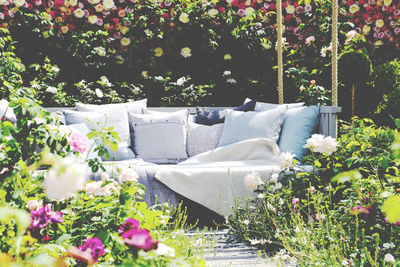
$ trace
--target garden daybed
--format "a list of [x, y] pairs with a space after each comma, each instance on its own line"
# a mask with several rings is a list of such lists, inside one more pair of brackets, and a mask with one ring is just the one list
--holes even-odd
[[[326, 136], [333, 136], [335, 132], [336, 113], [340, 112], [340, 108], [334, 107], [317, 107], [317, 123], [303, 122], [303, 129], [309, 127], [306, 134], [298, 133], [287, 125], [291, 121], [301, 121], [308, 107], [303, 107], [297, 111], [297, 115], [290, 118], [286, 109], [280, 123], [276, 139], [272, 138], [254, 135], [255, 130], [248, 129], [249, 133], [236, 132], [225, 134], [228, 123], [232, 124], [232, 117], [230, 113], [223, 119], [224, 123], [220, 126], [216, 123], [212, 125], [198, 126], [205, 131], [202, 138], [215, 139], [212, 132], [207, 133], [208, 129], [219, 127], [222, 132], [219, 137], [220, 145], [222, 140], [232, 139], [222, 146], [214, 146], [194, 155], [188, 146], [191, 142], [197, 145], [201, 137], [194, 135], [195, 140], [191, 140], [190, 125], [194, 125], [190, 116], [184, 127], [189, 127], [188, 132], [169, 128], [171, 124], [178, 125], [179, 120], [175, 123], [173, 116], [185, 109], [191, 114], [195, 114], [199, 122], [199, 110], [206, 113], [206, 118], [211, 118], [221, 122], [220, 118], [212, 118], [216, 114], [221, 115], [226, 108], [217, 107], [202, 110], [198, 108], [196, 114], [194, 108], [150, 108], [136, 112], [143, 113], [130, 118], [130, 136], [136, 157], [108, 162], [104, 162], [109, 174], [113, 173], [113, 168], [120, 166], [128, 166], [135, 169], [139, 177], [138, 181], [148, 189], [143, 199], [149, 204], [168, 202], [175, 206], [181, 201], [182, 196], [200, 204], [222, 216], [228, 216], [231, 212], [231, 207], [238, 198], [245, 199], [254, 193], [243, 185], [243, 177], [251, 171], [257, 171], [263, 180], [269, 179], [270, 175], [278, 171], [278, 167], [275, 159], [281, 150], [287, 150], [282, 143], [282, 136], [289, 132], [295, 140], [303, 142], [310, 137], [313, 132], [318, 132]], [[63, 122], [68, 125], [88, 121], [81, 118], [79, 112], [92, 115], [101, 114], [104, 109], [97, 109], [101, 106], [84, 105], [90, 109], [94, 108], [95, 112], [89, 110], [77, 111], [73, 108], [46, 108], [51, 112], [58, 114]], [[247, 112], [243, 111], [231, 111], [238, 116], [237, 120], [247, 121], [257, 121], [256, 117], [250, 119], [242, 116], [262, 116], [254, 113], [265, 114], [269, 113], [255, 110]], [[176, 156], [164, 155], [164, 161], [154, 157], [148, 149], [149, 144], [157, 146], [159, 154], [175, 153]], [[181, 144], [175, 140], [166, 140], [183, 134], [188, 139], [185, 143], [184, 156], [180, 153], [172, 150], [182, 150]], [[100, 174], [92, 174], [90, 179], [100, 179]], [[156, 116], [172, 116], [163, 118], [157, 122]], [[152, 130], [144, 128], [151, 124]], [[233, 128], [238, 126], [234, 119], [235, 124]], [[122, 133], [122, 142], [125, 137]]]

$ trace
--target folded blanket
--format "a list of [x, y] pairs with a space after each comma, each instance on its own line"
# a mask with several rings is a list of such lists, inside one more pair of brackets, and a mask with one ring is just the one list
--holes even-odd
[[174, 166], [168, 166], [160, 167], [155, 174], [155, 178], [163, 183], [171, 189], [187, 198], [192, 200], [223, 216], [227, 216], [232, 214], [232, 207], [238, 199], [244, 200], [253, 195], [253, 191], [245, 187], [243, 182], [246, 175], [252, 171], [257, 171], [263, 180], [269, 179], [271, 173], [279, 171], [275, 159], [279, 153], [279, 149], [275, 142], [271, 140], [262, 138], [248, 140], [222, 147], [217, 148], [214, 150], [200, 154]]

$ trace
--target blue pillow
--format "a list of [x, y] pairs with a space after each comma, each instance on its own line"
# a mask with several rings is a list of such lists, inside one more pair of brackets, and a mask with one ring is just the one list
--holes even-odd
[[315, 128], [318, 124], [319, 112], [319, 105], [315, 105], [313, 106], [292, 108], [287, 111], [285, 119], [283, 123], [282, 129], [278, 145], [282, 152], [290, 152], [296, 155], [296, 159], [301, 160], [307, 150], [303, 147], [306, 143], [307, 139], [309, 139], [313, 133]]
[[[218, 110], [210, 108], [201, 108], [197, 107], [196, 110], [197, 115], [196, 116], [196, 123], [211, 126], [219, 123], [223, 123], [225, 119], [226, 110]], [[254, 108], [256, 104], [256, 101], [252, 100], [248, 102], [246, 102], [240, 106], [233, 108], [233, 110], [238, 111], [254, 111]]]
[[275, 109], [261, 112], [244, 112], [229, 110], [228, 109], [221, 137], [218, 146], [219, 147], [254, 138], [268, 138], [276, 142], [278, 141], [279, 135], [285, 116], [287, 106], [283, 105]]

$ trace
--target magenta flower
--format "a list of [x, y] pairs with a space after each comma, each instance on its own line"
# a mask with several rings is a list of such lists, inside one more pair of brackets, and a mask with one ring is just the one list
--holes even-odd
[[62, 213], [58, 211], [57, 212], [53, 212], [50, 205], [48, 204], [37, 210], [31, 210], [30, 213], [32, 221], [30, 226], [29, 227], [33, 237], [39, 238], [41, 236], [40, 231], [40, 230], [44, 228], [49, 224], [57, 223], [61, 223], [63, 222], [62, 217]]
[[158, 245], [158, 241], [154, 241], [147, 230], [145, 229], [138, 228], [134, 228], [122, 234], [122, 236], [124, 239], [125, 243], [135, 250], [136, 251], [139, 249], [146, 251], [157, 249]]
[[118, 233], [124, 233], [132, 229], [138, 229], [140, 224], [140, 222], [139, 221], [135, 219], [130, 218], [125, 221], [125, 223], [120, 227], [120, 231], [119, 229]]
[[96, 262], [97, 262], [100, 257], [105, 253], [105, 249], [100, 239], [96, 237], [95, 238], [91, 238], [87, 239], [83, 245], [77, 248], [83, 252], [89, 251], [91, 256], [95, 263]]
[[89, 145], [88, 139], [84, 136], [78, 133], [72, 133], [70, 143], [71, 147], [72, 145], [73, 150], [77, 152], [82, 153], [86, 151]]

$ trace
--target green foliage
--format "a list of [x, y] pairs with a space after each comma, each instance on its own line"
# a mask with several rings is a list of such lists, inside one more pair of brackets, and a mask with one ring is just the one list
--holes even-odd
[[344, 53], [340, 55], [338, 64], [339, 76], [340, 80], [344, 82], [348, 86], [353, 85], [363, 86], [368, 80], [370, 76], [372, 69], [372, 64], [367, 54], [357, 51], [350, 51]]
[[395, 139], [396, 131], [378, 127], [369, 119], [360, 120], [355, 118], [352, 123], [342, 125], [338, 149], [330, 155], [312, 153], [304, 159], [305, 164], [314, 166], [314, 172], [305, 172], [296, 167], [284, 170], [280, 173], [278, 181], [269, 180], [255, 190], [256, 196], [245, 203], [238, 203], [228, 220], [231, 227], [230, 232], [242, 240], [266, 250], [284, 248], [289, 255], [283, 255], [280, 250], [276, 255], [276, 261], [282, 264], [289, 257], [293, 257], [300, 266], [316, 265], [321, 266], [366, 266], [364, 265], [381, 266], [392, 263], [385, 261], [388, 255], [399, 259], [400, 229], [397, 224], [398, 214], [397, 195], [394, 195], [400, 181], [400, 165], [391, 151], [392, 143], [395, 154], [397, 150]]

